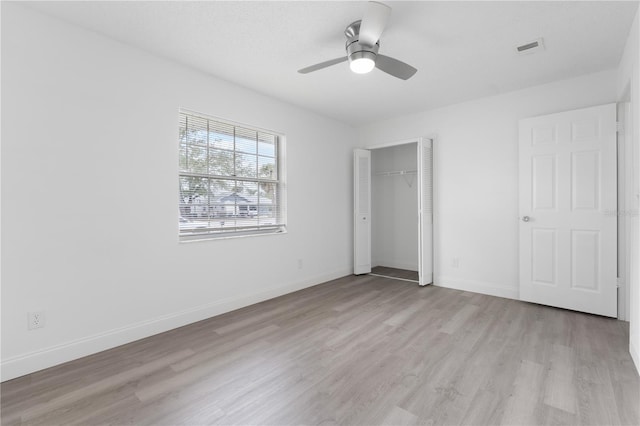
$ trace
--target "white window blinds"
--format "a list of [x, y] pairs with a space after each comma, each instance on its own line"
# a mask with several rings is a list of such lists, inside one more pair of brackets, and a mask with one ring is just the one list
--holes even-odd
[[179, 232], [182, 239], [217, 236], [253, 234], [284, 231], [285, 225], [284, 188], [280, 161], [281, 155], [280, 139], [278, 135], [244, 126], [240, 126], [197, 114], [180, 111], [179, 118]]

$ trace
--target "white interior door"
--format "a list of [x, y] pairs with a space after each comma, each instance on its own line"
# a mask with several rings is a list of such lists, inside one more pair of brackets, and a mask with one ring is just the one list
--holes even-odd
[[613, 317], [617, 315], [617, 281], [616, 148], [616, 104], [600, 106], [521, 120], [519, 125], [520, 300]]
[[371, 212], [371, 154], [370, 150], [356, 149], [354, 151], [354, 274], [359, 275], [371, 272], [371, 220], [370, 216]]
[[433, 175], [432, 171], [433, 157], [433, 151], [432, 140], [428, 139], [421, 139], [418, 144], [418, 193], [419, 221], [419, 263], [418, 267], [419, 271], [419, 285], [424, 286], [433, 282]]

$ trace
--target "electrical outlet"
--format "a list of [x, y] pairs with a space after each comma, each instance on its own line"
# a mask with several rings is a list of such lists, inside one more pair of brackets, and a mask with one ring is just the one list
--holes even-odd
[[452, 267], [455, 268], [459, 268], [460, 263], [460, 259], [457, 257], [453, 257], [452, 260]]
[[298, 269], [302, 269], [303, 267], [303, 259], [298, 259], [297, 262]]
[[45, 311], [36, 311], [34, 312], [28, 312], [28, 330], [32, 330], [44, 327], [46, 322]]

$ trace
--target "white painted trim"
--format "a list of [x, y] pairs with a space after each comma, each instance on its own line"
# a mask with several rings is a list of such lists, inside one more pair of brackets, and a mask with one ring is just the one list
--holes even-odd
[[78, 339], [39, 350], [5, 359], [0, 364], [2, 382], [8, 380], [125, 344], [238, 309], [331, 280], [350, 275], [352, 271], [350, 267], [345, 267], [329, 273], [316, 276], [294, 283], [260, 292], [225, 299], [183, 310]]
[[430, 138], [418, 137], [404, 140], [388, 142], [385, 143], [368, 146], [361, 148], [369, 150], [385, 148], [390, 147], [415, 143], [420, 144], [424, 139], [428, 139]]
[[433, 231], [432, 238], [432, 251], [433, 259], [432, 284], [435, 284], [435, 279], [440, 275], [440, 253], [438, 249], [440, 246], [440, 221], [438, 206], [440, 205], [438, 197], [439, 197], [438, 183], [439, 175], [438, 176], [439, 168], [438, 169], [440, 151], [438, 148], [438, 141], [439, 137], [437, 133], [431, 133], [424, 138], [431, 139], [432, 143], [432, 227]]
[[460, 290], [494, 296], [511, 299], [519, 300], [519, 293], [518, 288], [510, 286], [506, 286], [493, 283], [477, 281], [456, 279], [448, 277], [440, 276], [435, 280], [434, 285], [436, 286]]
[[632, 341], [630, 341], [629, 351], [638, 373], [640, 376], [640, 353], [637, 348], [635, 348]]
[[435, 143], [438, 138], [438, 133], [431, 133], [425, 136], [395, 141], [372, 145], [362, 147], [361, 149], [365, 149], [370, 150], [402, 145], [410, 144], [414, 143], [418, 144], [425, 140], [431, 140]]
[[[627, 205], [633, 205], [631, 185], [627, 181], [632, 179], [627, 170], [629, 165], [626, 152], [632, 152], [632, 140], [630, 102], [623, 101], [617, 103], [617, 116], [618, 124], [623, 126], [624, 130], [617, 133], [617, 143], [618, 154], [617, 159], [618, 195], [617, 199], [618, 207], [617, 211], [618, 229], [618, 319], [629, 322], [630, 318], [630, 296], [628, 286], [631, 267], [631, 219], [627, 214]], [[625, 96], [629, 96], [629, 87]]]

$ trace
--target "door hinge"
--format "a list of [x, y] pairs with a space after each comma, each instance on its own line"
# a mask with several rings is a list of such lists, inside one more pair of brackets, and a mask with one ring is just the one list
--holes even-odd
[[618, 289], [622, 287], [623, 287], [624, 283], [623, 278], [619, 278], [621, 277], [617, 278], [616, 283], [616, 288], [618, 288]]
[[616, 132], [622, 134], [624, 133], [624, 123], [617, 121], [616, 124]]

